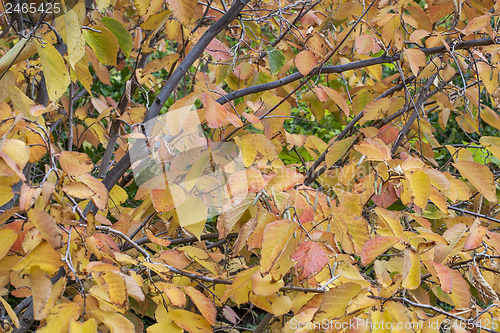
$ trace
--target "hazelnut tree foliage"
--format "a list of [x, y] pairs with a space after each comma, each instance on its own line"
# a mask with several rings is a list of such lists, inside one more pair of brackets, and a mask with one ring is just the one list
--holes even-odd
[[[103, 0], [89, 1], [75, 0], [62, 5], [59, 15], [19, 12], [2, 15], [0, 50], [0, 282], [2, 329], [23, 332], [35, 329], [45, 332], [180, 332], [245, 331], [294, 331], [293, 323], [302, 323], [304, 332], [315, 331], [305, 324], [326, 321], [343, 323], [355, 318], [377, 321], [422, 323], [425, 332], [437, 332], [444, 320], [468, 321], [470, 331], [499, 332], [500, 246], [498, 193], [500, 148], [498, 15], [500, 3], [489, 0], [372, 0], [279, 1], [275, 0]], [[199, 115], [206, 144], [215, 152], [222, 142], [237, 145], [244, 168], [227, 176], [231, 199], [220, 214], [207, 214], [208, 182], [198, 180], [203, 168], [215, 159], [179, 159], [177, 177], [190, 184], [153, 189], [139, 185], [134, 177], [129, 141], [136, 136], [149, 141], [142, 123], [169, 115]], [[179, 218], [181, 206], [193, 219]], [[170, 148], [152, 143], [162, 153]], [[467, 331], [455, 324], [455, 332]]]

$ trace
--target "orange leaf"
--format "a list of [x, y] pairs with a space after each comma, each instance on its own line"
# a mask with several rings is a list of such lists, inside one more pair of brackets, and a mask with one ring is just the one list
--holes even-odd
[[44, 211], [32, 208], [28, 213], [28, 218], [31, 223], [35, 226], [55, 250], [61, 248], [63, 244], [62, 239], [62, 233], [59, 227], [57, 226], [56, 221], [50, 214]]
[[489, 15], [481, 15], [483, 16], [476, 17], [470, 20], [467, 25], [463, 30], [462, 28], [462, 32], [467, 36], [475, 32], [484, 28], [490, 24], [491, 16]]
[[457, 309], [464, 309], [470, 307], [471, 298], [471, 294], [469, 285], [467, 281], [463, 278], [461, 273], [455, 270], [451, 270], [449, 273], [451, 276], [453, 281], [452, 290], [450, 296], [454, 304]]
[[350, 111], [350, 110], [348, 105], [344, 98], [335, 90], [325, 86], [320, 86], [317, 88], [320, 88], [331, 98], [344, 113], [348, 118]]
[[488, 229], [480, 225], [480, 220], [476, 218], [473, 224], [465, 241], [463, 248], [465, 251], [472, 250], [477, 248], [482, 245], [481, 244]]
[[309, 51], [306, 50], [299, 53], [295, 58], [295, 64], [300, 73], [304, 76], [308, 75], [311, 71], [313, 69], [316, 67], [316, 63], [317, 61], [315, 56], [313, 52]]
[[195, 8], [197, 4], [197, 0], [166, 0], [175, 17], [184, 25], [188, 25], [195, 16]]
[[361, 36], [357, 36], [355, 40], [355, 44], [356, 50], [359, 54], [364, 54], [372, 52], [373, 53], [377, 53], [380, 49], [380, 48], [375, 41], [375, 39], [371, 36], [367, 35], [363, 35]]
[[471, 161], [458, 161], [453, 164], [458, 170], [463, 177], [470, 181], [483, 196], [491, 203], [497, 204], [498, 200], [496, 194], [496, 190], [494, 181], [493, 176], [491, 172], [487, 166]]
[[34, 317], [36, 320], [40, 320], [44, 318], [42, 315], [44, 311], [43, 311], [50, 297], [51, 293], [52, 284], [47, 273], [41, 269], [37, 266], [32, 266], [30, 269], [30, 277], [31, 287], [33, 295], [33, 307]]
[[163, 239], [155, 236], [149, 229], [146, 229], [145, 231], [147, 239], [150, 241], [155, 244], [159, 245], [163, 247], [167, 247], [171, 242], [170, 240]]
[[217, 311], [212, 301], [202, 293], [196, 289], [190, 286], [188, 286], [183, 289], [191, 299], [205, 319], [210, 323], [210, 325], [214, 326], [216, 322]]
[[389, 249], [400, 240], [394, 237], [388, 237], [380, 236], [366, 242], [362, 250], [361, 257], [361, 261], [363, 266], [367, 265], [373, 261], [380, 255]]
[[407, 59], [409, 63], [410, 68], [413, 74], [416, 76], [418, 75], [419, 68], [424, 67], [425, 67], [426, 63], [426, 58], [425, 54], [421, 51], [417, 49], [404, 49], [404, 54]]
[[236, 76], [241, 80], [246, 80], [250, 78], [254, 72], [254, 69], [251, 63], [247, 62], [243, 62], [239, 64], [238, 64], [233, 71], [234, 75]]
[[391, 160], [391, 154], [389, 148], [380, 139], [376, 138], [371, 139], [367, 138], [359, 144], [354, 146], [354, 149], [366, 157], [367, 160]]
[[185, 305], [186, 303], [186, 296], [179, 288], [172, 286], [171, 287], [164, 289], [163, 292], [168, 298], [172, 304], [172, 305], [181, 307]]
[[453, 281], [451, 273], [452, 269], [447, 266], [438, 263], [430, 260], [425, 260], [427, 261], [423, 261], [425, 265], [431, 273], [433, 275], [439, 280], [440, 284], [442, 290], [447, 293], [451, 293], [452, 289]]
[[291, 257], [295, 261], [297, 262], [297, 268], [300, 273], [299, 279], [302, 280], [307, 279], [313, 276], [324, 268], [328, 262], [328, 257], [322, 247], [316, 243], [311, 241], [305, 241], [299, 245]]
[[88, 155], [83, 153], [63, 151], [59, 158], [59, 162], [63, 171], [70, 175], [75, 176], [81, 175], [86, 173], [90, 173], [93, 169], [94, 166]]
[[102, 210], [106, 209], [109, 197], [108, 192], [104, 184], [99, 180], [95, 178], [89, 174], [83, 174], [78, 176], [78, 180], [88, 186], [91, 190], [95, 192], [95, 193], [91, 198], [94, 203], [98, 209]]

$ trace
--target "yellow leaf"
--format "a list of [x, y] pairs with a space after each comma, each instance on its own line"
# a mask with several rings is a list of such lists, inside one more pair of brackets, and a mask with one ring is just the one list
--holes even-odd
[[19, 328], [20, 326], [19, 320], [16, 314], [13, 310], [9, 303], [2, 298], [4, 297], [0, 297], [0, 300], [2, 304], [8, 315], [14, 324], [16, 328]]
[[31, 287], [33, 298], [33, 304], [34, 318], [37, 320], [41, 320], [45, 318], [42, 315], [43, 311], [50, 297], [51, 293], [52, 284], [48, 275], [48, 274], [37, 266], [32, 266], [30, 269], [30, 277]]
[[67, 194], [73, 197], [81, 199], [88, 199], [95, 195], [95, 192], [91, 190], [88, 186], [83, 183], [74, 181], [72, 182], [67, 184], [63, 186], [62, 190]]
[[181, 248], [189, 257], [193, 259], [198, 263], [209, 270], [210, 272], [214, 274], [218, 274], [218, 270], [217, 266], [213, 260], [209, 255], [206, 250], [197, 247], [191, 246], [185, 246]]
[[363, 109], [363, 116], [360, 121], [362, 124], [370, 120], [377, 120], [383, 118], [387, 114], [391, 100], [388, 98], [377, 99], [372, 101], [365, 105]]
[[95, 26], [95, 31], [88, 30], [84, 30], [83, 33], [85, 39], [95, 53], [99, 61], [104, 65], [116, 66], [116, 59], [119, 47], [118, 41], [114, 34], [110, 30], [103, 26]]
[[33, 56], [36, 52], [36, 46], [33, 38], [29, 39], [27, 38], [23, 38], [15, 44], [9, 51], [0, 58], [0, 74], [2, 73], [11, 66], [21, 62]]
[[388, 224], [394, 235], [394, 236], [403, 240], [406, 240], [407, 238], [404, 234], [404, 230], [397, 212], [387, 210], [380, 207], [376, 207], [375, 209], [375, 213], [384, 219], [384, 221]]
[[241, 151], [241, 153], [243, 160], [244, 166], [248, 168], [248, 167], [252, 165], [257, 155], [257, 148], [253, 139], [254, 139], [254, 135], [250, 134], [251, 135], [246, 135], [239, 137], [235, 137], [235, 141], [239, 147]]
[[487, 166], [471, 161], [458, 161], [453, 164], [458, 170], [463, 177], [470, 181], [481, 194], [491, 203], [495, 204], [499, 201], [496, 195], [496, 190], [494, 181], [493, 176], [491, 172]]
[[295, 64], [300, 73], [304, 76], [308, 75], [311, 71], [313, 69], [316, 67], [316, 63], [317, 61], [315, 56], [313, 52], [307, 50], [299, 53], [295, 58]]
[[126, 307], [127, 299], [126, 286], [121, 274], [111, 271], [107, 271], [103, 276], [104, 281], [105, 281], [108, 288], [109, 296], [112, 303], [120, 308]]
[[354, 297], [355, 298], [362, 290], [362, 288], [358, 283], [349, 282], [336, 287], [323, 294], [321, 304], [313, 319], [314, 322], [320, 322], [323, 320], [330, 320], [339, 318], [345, 316], [345, 309]]
[[126, 191], [123, 188], [116, 184], [116, 186], [115, 184], [109, 193], [109, 195], [111, 200], [110, 205], [111, 208], [116, 207], [116, 205], [120, 205], [128, 199], [128, 195]]
[[491, 66], [486, 63], [481, 61], [477, 61], [477, 68], [479, 76], [488, 93], [492, 94], [496, 91], [499, 86], [498, 75], [498, 70], [493, 69]]
[[480, 143], [487, 149], [498, 159], [500, 159], [500, 137], [499, 137], [484, 136], [480, 138]]
[[8, 253], [10, 249], [17, 239], [18, 235], [17, 234], [14, 230], [7, 228], [4, 228], [0, 229], [0, 239], [2, 240], [0, 244], [0, 259], [1, 259]]
[[462, 250], [464, 242], [463, 236], [468, 228], [464, 224], [460, 223], [450, 228], [443, 233], [443, 237], [448, 241], [449, 245], [439, 244], [436, 245], [435, 250], [434, 261], [438, 263], [443, 263], [448, 257], [452, 257]]
[[47, 87], [49, 99], [56, 102], [65, 92], [71, 80], [69, 75], [63, 58], [57, 49], [52, 44], [48, 43], [43, 45], [36, 43], [37, 48]]
[[390, 150], [384, 142], [377, 138], [369, 139], [371, 138], [367, 138], [359, 144], [354, 146], [354, 149], [366, 157], [367, 160], [391, 160], [391, 155]]
[[350, 137], [336, 142], [329, 148], [327, 153], [325, 157], [325, 159], [327, 166], [331, 166], [335, 164], [339, 159], [343, 157], [356, 138], [357, 137]]
[[132, 37], [129, 31], [125, 28], [121, 22], [113, 18], [107, 16], [102, 18], [103, 23], [116, 37], [119, 45], [124, 55], [128, 58], [133, 47]]
[[414, 198], [414, 202], [419, 208], [426, 209], [427, 205], [430, 194], [431, 185], [429, 177], [423, 170], [418, 170], [406, 175], [406, 177], [410, 183], [411, 191]]
[[[156, 31], [153, 33], [155, 33], [163, 26], [172, 13], [170, 10], [165, 10], [153, 15], [152, 15], [143, 23], [139, 26], [143, 29], [146, 30]], [[134, 3], [139, 10], [139, 12], [144, 11], [141, 15], [145, 13], [150, 2], [149, 0], [134, 0]], [[180, 24], [172, 19], [173, 24], [178, 25], [180, 29]], [[140, 5], [144, 3], [144, 6]]]
[[63, 31], [64, 31], [65, 35], [65, 41], [67, 45], [68, 49], [68, 60], [70, 65], [72, 69], [75, 69], [75, 65], [85, 54], [85, 40], [82, 33], [82, 27], [85, 16], [85, 6], [84, 2], [78, 1], [73, 7], [64, 14], [65, 27]]
[[61, 254], [53, 249], [49, 243], [45, 241], [39, 244], [39, 245], [12, 268], [13, 271], [21, 271], [25, 272], [29, 270], [32, 266], [37, 265], [46, 272], [51, 275], [55, 273], [59, 269], [61, 265]]
[[199, 197], [191, 195], [187, 195], [185, 200], [178, 206], [176, 208], [176, 215], [181, 226], [184, 227], [199, 223], [205, 223], [207, 217], [208, 209], [203, 200]]
[[170, 311], [172, 320], [179, 326], [190, 333], [205, 333], [203, 332], [212, 333], [213, 330], [209, 323], [201, 316], [192, 312], [184, 310], [177, 309]]
[[269, 272], [284, 250], [290, 238], [297, 227], [297, 223], [290, 220], [279, 220], [267, 224], [264, 231], [261, 254], [261, 264], [260, 271], [263, 275]]
[[[41, 317], [45, 318], [51, 311], [56, 305], [59, 301], [59, 299], [65, 290], [66, 286], [67, 280], [65, 277], [61, 277], [55, 284], [51, 285], [51, 291], [50, 296], [43, 308], [43, 312], [41, 313]], [[32, 266], [35, 267], [37, 266]]]
[[95, 309], [97, 310], [92, 311], [89, 315], [104, 323], [109, 329], [111, 333], [135, 333], [135, 329], [133, 324], [124, 316], [118, 313], [112, 312], [104, 311], [100, 309]]
[[91, 318], [83, 323], [73, 320], [70, 321], [69, 333], [92, 333], [97, 332], [97, 323], [94, 318]]
[[[96, 0], [97, 8], [99, 12], [101, 12], [105, 9], [111, 5], [114, 5], [116, 2], [116, 0]], [[137, 8], [139, 8], [138, 6]]]
[[26, 146], [25, 143], [19, 140], [11, 139], [6, 139], [3, 144], [3, 148], [0, 144], [0, 150], [2, 155], [4, 154], [13, 161], [18, 168], [22, 170], [25, 166], [29, 159], [29, 150]]
[[272, 313], [276, 316], [280, 316], [284, 315], [290, 311], [292, 307], [292, 302], [289, 296], [285, 295], [282, 295], [275, 299], [272, 303]]
[[418, 75], [419, 68], [425, 67], [426, 63], [426, 58], [425, 54], [421, 51], [417, 49], [404, 49], [404, 54], [409, 63], [410, 68], [412, 72], [415, 76], [419, 76]]
[[209, 322], [210, 325], [214, 326], [216, 323], [216, 319], [217, 311], [215, 306], [213, 302], [209, 298], [199, 291], [191, 286], [184, 287], [186, 293], [191, 299], [205, 319]]
[[411, 247], [406, 247], [404, 253], [403, 276], [402, 286], [407, 289], [413, 290], [418, 288], [420, 284], [420, 258], [418, 252]]
[[61, 248], [63, 244], [62, 239], [62, 233], [55, 220], [50, 214], [44, 211], [33, 208], [28, 211], [28, 219], [40, 232], [55, 250], [57, 250]]
[[63, 151], [59, 158], [59, 162], [63, 171], [70, 175], [74, 176], [78, 176], [86, 173], [90, 173], [93, 170], [94, 166], [88, 155], [83, 153], [75, 152]]
[[75, 320], [79, 318], [81, 314], [82, 310], [82, 305], [70, 302], [58, 304], [52, 308], [50, 314], [45, 320], [47, 324], [43, 327], [38, 329], [37, 332], [47, 333], [60, 332], [67, 332], [70, 324], [70, 320]]
[[255, 294], [261, 296], [270, 296], [278, 292], [280, 288], [284, 286], [284, 281], [281, 279], [277, 281], [273, 281], [271, 273], [264, 276], [262, 276], [260, 272], [255, 272], [252, 276], [252, 289]]
[[249, 269], [244, 270], [236, 274], [235, 278], [232, 284], [225, 292], [221, 300], [223, 303], [230, 297], [234, 300], [236, 304], [240, 304], [245, 303], [249, 301], [249, 295], [252, 289], [252, 275], [259, 270], [258, 265]]

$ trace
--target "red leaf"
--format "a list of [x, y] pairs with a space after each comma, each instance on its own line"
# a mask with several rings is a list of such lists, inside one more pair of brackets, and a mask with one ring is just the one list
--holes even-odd
[[300, 273], [299, 279], [302, 280], [307, 279], [314, 275], [323, 269], [328, 262], [328, 257], [323, 249], [317, 243], [310, 241], [306, 241], [300, 245], [292, 255], [291, 258], [298, 263], [297, 267]]

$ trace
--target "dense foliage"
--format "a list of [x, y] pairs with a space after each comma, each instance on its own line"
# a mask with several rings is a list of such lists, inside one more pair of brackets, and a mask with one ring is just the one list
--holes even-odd
[[500, 162], [499, 3], [488, 0], [372, 0], [233, 0], [131, 0], [12, 1], [2, 4], [0, 47], [0, 311], [3, 331], [82, 332], [244, 332], [317, 332], [430, 332], [500, 332], [500, 245], [499, 168]]

